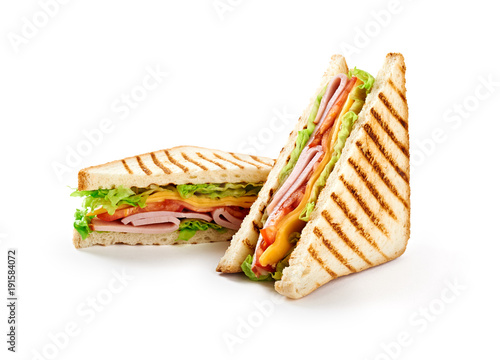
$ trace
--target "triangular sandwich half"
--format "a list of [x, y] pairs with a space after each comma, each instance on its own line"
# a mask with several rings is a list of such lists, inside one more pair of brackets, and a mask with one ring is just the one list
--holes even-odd
[[117, 244], [140, 245], [191, 244], [229, 240], [236, 231], [255, 200], [273, 164], [273, 159], [190, 146], [182, 146], [127, 158], [83, 169], [78, 174], [78, 190], [71, 195], [83, 197], [83, 207], [75, 212], [75, 217], [73, 243], [77, 249], [94, 245], [110, 245]]
[[[409, 138], [408, 131], [408, 109], [406, 99], [404, 56], [391, 53], [387, 57], [374, 82], [363, 72], [350, 71], [347, 79], [358, 77], [367, 93], [361, 111], [349, 99], [361, 100], [360, 92], [340, 87], [340, 95], [335, 92], [333, 102], [342, 102], [342, 95], [349, 91], [347, 99], [338, 106], [344, 107], [331, 126], [341, 126], [336, 138], [316, 141], [318, 130], [314, 129], [302, 151], [291, 170], [286, 168], [288, 162], [294, 158], [293, 149], [300, 145], [295, 131], [277, 160], [262, 191], [219, 265], [218, 270], [224, 272], [237, 272], [240, 266], [252, 280], [276, 279], [275, 290], [291, 298], [300, 298], [335, 278], [387, 262], [399, 256], [405, 251], [410, 232]], [[321, 163], [328, 155], [331, 159], [323, 169]], [[302, 118], [310, 116], [312, 104]], [[304, 121], [299, 119], [299, 129], [304, 128]], [[318, 90], [318, 99], [324, 90]], [[323, 79], [321, 89], [328, 80]], [[333, 146], [334, 150], [324, 150]]]

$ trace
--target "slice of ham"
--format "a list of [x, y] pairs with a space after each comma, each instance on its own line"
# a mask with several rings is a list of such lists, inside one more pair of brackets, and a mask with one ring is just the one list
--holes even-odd
[[343, 74], [339, 74], [332, 78], [328, 85], [327, 89], [321, 101], [314, 123], [321, 125], [322, 121], [324, 120], [325, 116], [333, 105], [339, 95], [343, 90], [348, 80], [346, 75], [342, 73]]
[[304, 170], [319, 151], [321, 151], [321, 146], [310, 148], [306, 146], [300, 156], [298, 160], [291, 173], [285, 182], [276, 193], [271, 201], [267, 207], [268, 214], [271, 214], [276, 206], [279, 206], [291, 187], [294, 185]]
[[[294, 170], [287, 180], [287, 186], [282, 186], [277, 193], [270, 205], [268, 205], [267, 210], [270, 218], [277, 208], [278, 209], [289, 196], [303, 184], [317, 162], [324, 153], [322, 150], [321, 145], [313, 148], [306, 148], [307, 154], [301, 161], [300, 166], [298, 161], [295, 167]], [[298, 170], [295, 172], [295, 168]]]
[[113, 221], [106, 221], [95, 218], [91, 219], [91, 227], [93, 231], [102, 231], [117, 232], [134, 233], [153, 234], [157, 234], [170, 233], [175, 231], [179, 229], [180, 220], [174, 217], [171, 222], [165, 223], [148, 225], [140, 226], [126, 225], [117, 220]]
[[[335, 88], [335, 93], [329, 98], [328, 103], [325, 108], [319, 116], [319, 110], [315, 120], [315, 124], [317, 124], [315, 131], [319, 128], [325, 119], [331, 108], [335, 103], [345, 88], [348, 81], [347, 75], [342, 73], [337, 75], [331, 80], [332, 88]], [[313, 136], [310, 137], [313, 138]], [[327, 91], [328, 93], [328, 88]], [[323, 103], [323, 98], [322, 101]], [[321, 109], [321, 104], [320, 107]]]
[[160, 211], [154, 211], [150, 212], [147, 212], [135, 214], [124, 218], [120, 221], [124, 224], [128, 224], [130, 223], [135, 226], [141, 226], [153, 224], [173, 222], [172, 219], [186, 218], [195, 219], [199, 219], [204, 220], [209, 222], [212, 221], [212, 217], [208, 214], [191, 212], [182, 212]]
[[242, 219], [240, 219], [231, 215], [227, 210], [223, 208], [218, 208], [220, 209], [217, 209], [212, 212], [212, 216], [215, 223], [226, 228], [237, 230], [241, 227]]

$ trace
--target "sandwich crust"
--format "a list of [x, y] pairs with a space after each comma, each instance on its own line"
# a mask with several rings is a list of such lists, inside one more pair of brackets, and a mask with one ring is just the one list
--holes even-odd
[[213, 229], [209, 229], [202, 231], [198, 231], [193, 237], [186, 241], [182, 240], [177, 241], [179, 231], [165, 234], [143, 234], [131, 233], [109, 232], [92, 232], [84, 241], [75, 229], [73, 235], [73, 244], [77, 249], [90, 247], [96, 245], [106, 246], [113, 245], [168, 245], [193, 244], [210, 243], [224, 241], [229, 241], [236, 231], [228, 229], [225, 233], [220, 233]]
[[212, 183], [265, 182], [274, 162], [271, 158], [236, 153], [191, 146], [179, 146], [169, 149], [161, 150], [110, 162], [100, 165], [90, 167], [80, 170], [78, 176], [78, 190], [93, 190], [101, 188], [107, 189], [116, 187], [120, 185], [126, 187], [147, 187], [152, 184], [160, 185], [193, 183], [191, 184]]

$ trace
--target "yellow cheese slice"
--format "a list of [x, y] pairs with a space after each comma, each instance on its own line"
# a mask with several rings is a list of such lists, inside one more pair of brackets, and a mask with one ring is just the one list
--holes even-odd
[[[226, 197], [219, 199], [212, 199], [210, 198], [193, 196], [186, 199], [181, 197], [178, 193], [170, 191], [159, 191], [149, 196], [146, 200], [146, 204], [168, 200], [176, 200], [181, 201], [193, 206], [203, 208], [230, 206], [237, 206], [249, 209], [257, 197], [255, 196], [230, 197]], [[86, 216], [98, 215], [107, 212], [107, 210], [101, 207], [90, 213]], [[121, 205], [116, 209], [122, 209], [132, 207], [134, 207], [129, 205]]]
[[[307, 204], [313, 187], [323, 170], [331, 159], [335, 143], [336, 143], [341, 126], [341, 119], [349, 110], [355, 101], [349, 96], [340, 114], [336, 120], [333, 131], [330, 134], [330, 138], [328, 142], [329, 146], [322, 161], [310, 178], [306, 187], [305, 193], [300, 204], [291, 212], [284, 217], [277, 226], [278, 228], [274, 243], [269, 246], [261, 255], [258, 262], [263, 266], [271, 264], [275, 264], [282, 260], [291, 249], [293, 245], [288, 240], [290, 236], [293, 232], [301, 232], [306, 223], [298, 218]], [[361, 82], [358, 78], [349, 95], [354, 91]]]

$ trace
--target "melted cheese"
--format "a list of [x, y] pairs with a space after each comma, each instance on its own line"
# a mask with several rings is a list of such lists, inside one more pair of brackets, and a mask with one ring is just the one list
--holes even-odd
[[[332, 157], [334, 146], [337, 140], [341, 125], [341, 119], [349, 110], [354, 102], [350, 95], [343, 107], [341, 112], [336, 120], [333, 131], [330, 134], [328, 142], [329, 146], [322, 161], [313, 174], [308, 182], [305, 193], [299, 205], [291, 212], [284, 217], [277, 226], [278, 229], [274, 243], [269, 246], [260, 256], [259, 261], [262, 266], [266, 266], [270, 264], [275, 264], [283, 259], [293, 246], [288, 240], [290, 236], [293, 232], [301, 232], [306, 223], [298, 218], [307, 204], [314, 185], [320, 176], [322, 172]], [[360, 83], [359, 78], [356, 82], [349, 95], [353, 92]]]

